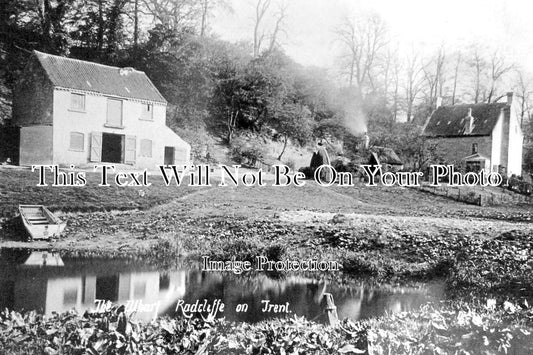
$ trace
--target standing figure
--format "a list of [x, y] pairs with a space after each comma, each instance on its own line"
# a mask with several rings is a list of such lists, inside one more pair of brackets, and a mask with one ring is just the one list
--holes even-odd
[[[317, 144], [317, 150], [313, 153], [310, 164], [311, 172], [312, 176], [314, 176], [315, 172], [320, 166], [325, 165], [330, 165], [330, 161], [329, 156], [325, 148], [324, 144], [321, 139]], [[321, 180], [325, 182], [331, 181], [331, 173], [330, 169], [322, 169], [320, 176]]]

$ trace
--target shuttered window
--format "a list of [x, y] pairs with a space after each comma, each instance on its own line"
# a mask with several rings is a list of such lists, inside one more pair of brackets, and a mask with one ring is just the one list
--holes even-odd
[[153, 105], [151, 104], [147, 104], [143, 103], [142, 106], [141, 110], [141, 114], [140, 119], [145, 120], [153, 120]]
[[70, 108], [71, 110], [80, 111], [85, 111], [85, 95], [81, 94], [73, 93], [71, 93], [71, 101]]
[[109, 97], [107, 100], [107, 119], [106, 123], [111, 126], [118, 127], [122, 127], [122, 100], [110, 99]]
[[75, 132], [71, 132], [70, 135], [70, 143], [69, 148], [70, 150], [79, 151], [84, 151], [84, 135], [83, 133]]
[[142, 139], [140, 142], [140, 155], [144, 157], [152, 157], [152, 141], [148, 139]]

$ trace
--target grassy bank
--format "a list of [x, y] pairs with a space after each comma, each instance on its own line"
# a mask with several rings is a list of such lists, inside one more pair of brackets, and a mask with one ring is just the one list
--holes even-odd
[[[28, 169], [0, 169], [0, 218], [9, 218], [15, 216], [19, 204], [43, 204], [49, 207], [52, 211], [73, 212], [86, 212], [120, 210], [145, 209], [168, 202], [199, 190], [199, 188], [190, 188], [184, 185], [179, 188], [165, 186], [163, 179], [156, 174], [150, 178], [152, 185], [148, 187], [119, 187], [112, 184], [108, 187], [98, 187], [101, 177], [99, 173], [86, 172], [87, 185], [82, 187], [57, 187], [51, 186], [52, 178], [48, 179], [48, 186], [36, 186], [39, 182], [39, 171], [32, 172]], [[108, 179], [112, 181], [114, 174]]]

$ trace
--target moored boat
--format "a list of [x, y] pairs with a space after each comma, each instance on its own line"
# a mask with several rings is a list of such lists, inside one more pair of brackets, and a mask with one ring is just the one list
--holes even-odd
[[23, 224], [29, 235], [32, 240], [41, 239], [48, 239], [60, 236], [67, 224], [63, 222], [45, 207], [41, 205], [19, 205], [19, 210]]

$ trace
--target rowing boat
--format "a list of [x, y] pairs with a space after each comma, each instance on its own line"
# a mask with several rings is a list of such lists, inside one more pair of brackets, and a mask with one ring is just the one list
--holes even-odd
[[66, 223], [63, 222], [45, 207], [41, 205], [19, 205], [19, 210], [23, 224], [32, 239], [48, 239], [59, 236], [66, 226]]

